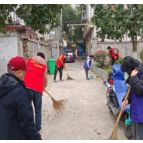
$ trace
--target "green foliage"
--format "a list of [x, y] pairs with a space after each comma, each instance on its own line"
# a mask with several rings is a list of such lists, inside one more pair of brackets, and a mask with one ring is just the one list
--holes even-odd
[[95, 24], [97, 31], [98, 29], [97, 36], [98, 37], [102, 39], [100, 40], [104, 41], [105, 38], [109, 39], [122, 41], [123, 38], [125, 33], [129, 34], [128, 35], [129, 38], [130, 36], [133, 46], [133, 52], [136, 52], [137, 50], [137, 36], [139, 36], [143, 37], [143, 5], [141, 4], [127, 4], [127, 8], [124, 7], [124, 4], [114, 4], [116, 5], [110, 4], [93, 4], [90, 6], [94, 7], [94, 15], [92, 18], [92, 23]]
[[113, 72], [113, 69], [102, 69], [107, 73], [108, 73], [110, 72], [108, 71]]
[[141, 50], [140, 54], [140, 58], [143, 64], [143, 50]]
[[97, 53], [94, 57], [94, 61], [99, 64], [97, 65], [102, 68], [105, 64], [106, 60], [106, 54], [104, 53]]
[[12, 16], [11, 18], [9, 14], [12, 12], [14, 12], [14, 11], [17, 6], [17, 4], [0, 4], [0, 27], [3, 31], [4, 32], [5, 32], [6, 22], [8, 22], [11, 26], [12, 22]]
[[[68, 44], [71, 45], [72, 43], [76, 43], [77, 45], [78, 41], [79, 41], [83, 40], [83, 36], [82, 27], [80, 26], [74, 26], [74, 27], [73, 29], [70, 25], [68, 28], [67, 23], [64, 23], [63, 26], [63, 30], [65, 33], [63, 35], [64, 39], [66, 39]], [[72, 5], [66, 4], [65, 3], [62, 13], [62, 19], [63, 23], [65, 21], [81, 21], [81, 9], [79, 8], [76, 9], [78, 10], [74, 10], [71, 6]], [[70, 24], [69, 22], [68, 24]]]
[[[23, 4], [18, 6], [17, 4], [1, 4], [0, 7], [0, 26], [2, 29], [4, 33], [5, 31], [6, 25], [6, 21], [8, 21], [8, 24], [11, 25], [13, 24], [12, 19], [9, 15], [10, 13], [15, 11], [16, 9], [16, 13], [19, 18], [23, 19], [26, 24], [26, 26], [29, 26], [32, 30], [36, 31], [37, 29], [42, 35], [45, 32], [49, 33], [52, 29], [59, 26], [60, 24], [61, 10], [63, 7], [63, 5], [61, 4]], [[50, 24], [50, 28], [48, 29], [46, 25]], [[18, 7], [17, 9], [15, 8]]]
[[121, 64], [121, 63], [123, 60], [123, 58], [118, 58], [120, 59], [116, 60], [114, 64]]
[[101, 66], [100, 63], [95, 63], [96, 68], [97, 67], [100, 67]]
[[113, 69], [108, 69], [105, 71], [109, 72], [109, 71], [113, 72]]

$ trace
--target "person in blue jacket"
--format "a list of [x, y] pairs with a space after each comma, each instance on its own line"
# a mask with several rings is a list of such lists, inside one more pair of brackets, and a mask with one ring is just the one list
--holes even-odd
[[123, 101], [122, 106], [126, 107], [125, 106], [131, 103], [131, 120], [133, 123], [133, 132], [134, 140], [143, 140], [143, 65], [137, 60], [129, 56], [128, 56], [124, 58], [121, 64], [121, 69], [122, 71], [127, 73], [129, 76], [126, 82], [127, 83], [130, 85], [131, 85], [131, 91], [130, 93], [127, 102]]
[[38, 132], [34, 123], [34, 119], [32, 107], [30, 101], [27, 90], [26, 91], [25, 83], [22, 81], [25, 75], [26, 70], [31, 72], [31, 68], [26, 67], [26, 62], [24, 58], [22, 57], [13, 57], [9, 62], [7, 66], [8, 72], [8, 73], [3, 74], [0, 79], [0, 140], [41, 140], [41, 136]]
[[83, 68], [84, 66], [86, 77], [87, 80], [90, 80], [90, 78], [88, 78], [88, 70], [90, 70], [91, 66], [92, 59], [95, 57], [93, 55], [89, 55], [91, 56], [88, 56], [85, 62]]

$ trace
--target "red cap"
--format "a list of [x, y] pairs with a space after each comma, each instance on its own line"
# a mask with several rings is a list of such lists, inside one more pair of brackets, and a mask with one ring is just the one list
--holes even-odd
[[22, 57], [17, 57], [19, 56], [12, 58], [9, 62], [7, 66], [9, 68], [7, 69], [16, 70], [21, 70], [32, 71], [32, 69], [31, 68], [26, 66], [26, 62], [24, 58]]

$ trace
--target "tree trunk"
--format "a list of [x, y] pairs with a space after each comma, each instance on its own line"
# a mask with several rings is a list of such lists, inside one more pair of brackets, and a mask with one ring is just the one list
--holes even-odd
[[135, 36], [132, 41], [133, 48], [133, 52], [137, 52], [137, 36]]

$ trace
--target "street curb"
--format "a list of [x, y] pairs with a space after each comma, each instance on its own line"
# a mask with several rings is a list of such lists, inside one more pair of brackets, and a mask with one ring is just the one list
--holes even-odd
[[108, 77], [108, 74], [103, 71], [99, 68], [94, 65], [91, 66], [93, 67], [91, 67], [94, 72], [100, 76], [100, 78], [105, 79], [109, 78]]

